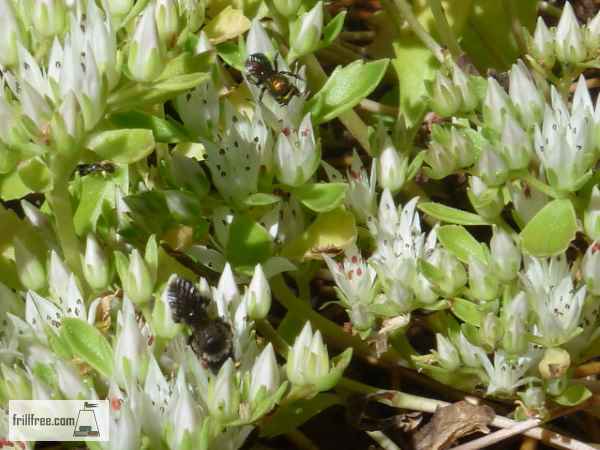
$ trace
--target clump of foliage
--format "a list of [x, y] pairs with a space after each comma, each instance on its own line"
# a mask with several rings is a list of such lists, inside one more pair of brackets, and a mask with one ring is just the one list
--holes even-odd
[[[256, 428], [264, 439], [286, 434], [295, 442], [307, 440], [296, 428], [319, 412], [356, 394], [372, 394], [378, 389], [342, 376], [353, 358], [434, 379], [452, 389], [513, 403], [513, 417], [549, 419], [557, 407], [584, 405], [593, 394], [578, 378], [600, 353], [600, 188], [596, 169], [600, 155], [600, 109], [585, 77], [599, 66], [600, 15], [580, 23], [568, 2], [562, 10], [547, 5], [542, 19], [535, 1], [447, 1], [381, 1], [382, 11], [357, 13], [310, 0], [237, 1], [149, 0], [0, 0], [0, 255], [0, 404], [0, 437], [7, 436], [9, 399], [110, 399], [111, 410], [110, 442], [86, 442], [92, 449], [239, 449]], [[385, 400], [400, 408], [431, 412], [442, 403], [393, 391]], [[211, 359], [205, 326], [210, 323], [228, 350]], [[261, 55], [262, 79], [249, 71], [249, 56]], [[185, 278], [194, 284], [181, 299], [172, 287]], [[368, 431], [382, 445], [395, 445], [382, 432]], [[285, 308], [272, 308], [273, 298]]]

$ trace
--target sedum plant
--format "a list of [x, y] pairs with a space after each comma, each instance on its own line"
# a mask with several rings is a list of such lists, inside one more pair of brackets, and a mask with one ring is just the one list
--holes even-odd
[[[600, 14], [582, 23], [568, 1], [561, 10], [542, 2], [515, 2], [505, 12], [492, 4], [476, 14], [477, 2], [386, 2], [363, 23], [335, 2], [288, 0], [223, 2], [184, 0], [0, 1], [0, 372], [0, 439], [8, 432], [7, 404], [10, 399], [108, 399], [110, 403], [110, 442], [85, 442], [91, 449], [236, 449], [281, 436], [312, 446], [298, 427], [329, 406], [342, 404], [352, 410], [352, 395], [378, 391], [360, 371], [350, 370], [361, 382], [343, 377], [353, 358], [411, 375], [418, 385], [434, 378], [449, 391], [494, 398], [513, 405], [512, 417], [549, 420], [560, 407], [587, 408], [594, 385], [580, 380], [599, 355], [600, 193], [596, 168], [600, 157], [600, 110], [589, 78], [599, 66]], [[391, 390], [383, 401], [404, 409], [434, 412], [434, 400]], [[395, 448], [383, 425], [367, 431], [380, 445]], [[497, 46], [488, 51], [473, 34], [473, 23]]]

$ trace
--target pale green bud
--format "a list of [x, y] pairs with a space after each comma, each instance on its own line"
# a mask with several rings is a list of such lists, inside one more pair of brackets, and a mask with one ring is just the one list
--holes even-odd
[[128, 60], [127, 62], [129, 71], [134, 80], [141, 82], [150, 82], [157, 78], [164, 68], [164, 64], [157, 27], [154, 18], [154, 3], [147, 6], [142, 15], [138, 20], [129, 49]]
[[600, 243], [596, 241], [590, 244], [583, 259], [582, 270], [583, 275], [587, 288], [588, 292], [594, 295], [600, 295]]
[[57, 35], [61, 35], [64, 30], [67, 23], [67, 7], [64, 0], [36, 0], [33, 5], [32, 18], [33, 24], [37, 32], [46, 37], [51, 37]]
[[291, 47], [290, 52], [291, 56], [288, 58], [293, 59], [314, 52], [317, 48], [320, 41], [323, 27], [323, 4], [320, 0], [311, 10], [305, 13], [292, 25], [290, 33]]
[[439, 333], [436, 333], [437, 351], [437, 358], [440, 366], [448, 370], [452, 371], [456, 370], [460, 367], [461, 363], [459, 354], [457, 350], [454, 346], [449, 339]]
[[95, 290], [101, 290], [105, 288], [109, 285], [111, 272], [110, 265], [105, 253], [93, 234], [88, 234], [86, 241], [85, 255], [82, 262], [84, 276], [88, 284]]
[[565, 375], [571, 364], [570, 354], [565, 350], [561, 348], [547, 348], [542, 359], [538, 365], [538, 369], [541, 375], [544, 379], [554, 379], [561, 378]]
[[172, 47], [175, 42], [175, 39], [180, 30], [180, 25], [178, 5], [177, 0], [156, 0], [155, 17], [156, 25], [160, 38], [167, 48]]
[[484, 263], [477, 258], [471, 256], [469, 259], [468, 276], [469, 274], [469, 286], [471, 293], [475, 300], [482, 301], [489, 301], [494, 299], [498, 296], [499, 290], [499, 281], [495, 273], [489, 265]]
[[585, 43], [583, 31], [578, 22], [572, 7], [568, 1], [563, 8], [562, 14], [556, 29], [555, 49], [558, 60], [565, 64], [576, 64], [585, 60], [587, 55], [587, 49]]
[[490, 241], [491, 258], [498, 278], [505, 282], [509, 282], [516, 278], [518, 272], [521, 264], [521, 253], [517, 245], [508, 233], [501, 228], [494, 226], [493, 235]]
[[271, 290], [261, 265], [259, 263], [255, 268], [254, 274], [250, 283], [246, 296], [248, 317], [253, 320], [260, 320], [265, 318], [269, 311], [271, 304]]
[[21, 282], [25, 288], [35, 291], [43, 290], [47, 284], [45, 268], [42, 262], [27, 246], [21, 239], [15, 237], [14, 241], [15, 263], [18, 269], [17, 273]]
[[461, 97], [461, 92], [457, 86], [449, 79], [441, 73], [438, 73], [432, 87], [431, 109], [437, 114], [442, 117], [449, 117], [455, 115], [461, 107], [462, 100]]

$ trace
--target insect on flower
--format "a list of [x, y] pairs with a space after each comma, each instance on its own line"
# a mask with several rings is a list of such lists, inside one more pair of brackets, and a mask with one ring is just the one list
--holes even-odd
[[282, 106], [287, 105], [293, 96], [298, 96], [301, 94], [298, 88], [291, 82], [290, 77], [301, 79], [297, 74], [287, 71], [279, 71], [277, 67], [277, 60], [273, 66], [265, 54], [261, 53], [254, 53], [249, 56], [245, 63], [245, 67], [249, 81], [261, 88], [259, 100], [262, 100], [264, 94], [267, 90], [273, 98]]
[[111, 174], [115, 172], [116, 166], [110, 161], [100, 161], [87, 164], [79, 164], [76, 169], [80, 176], [83, 176], [91, 174]]
[[225, 361], [233, 355], [233, 334], [230, 326], [221, 318], [211, 318], [207, 309], [209, 302], [191, 282], [180, 277], [175, 277], [167, 288], [167, 299], [173, 310], [173, 317], [176, 322], [182, 322], [189, 326], [192, 332], [188, 342], [194, 352], [206, 367], [210, 368], [213, 372], [217, 372]]

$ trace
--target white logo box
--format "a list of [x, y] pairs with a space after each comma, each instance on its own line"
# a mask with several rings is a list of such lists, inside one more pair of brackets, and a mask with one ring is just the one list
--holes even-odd
[[109, 441], [109, 400], [10, 400], [8, 417], [9, 433], [8, 439], [12, 441]]

